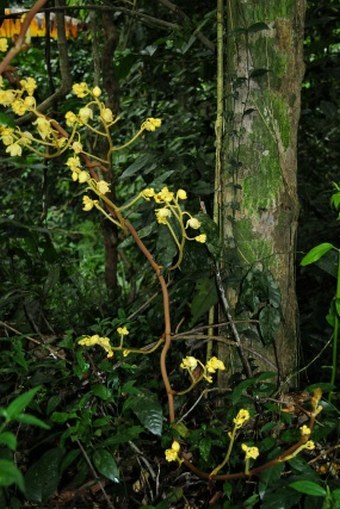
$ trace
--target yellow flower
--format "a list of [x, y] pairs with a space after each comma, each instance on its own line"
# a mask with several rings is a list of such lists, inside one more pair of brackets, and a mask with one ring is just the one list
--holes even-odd
[[110, 108], [104, 108], [101, 112], [100, 117], [101, 115], [102, 120], [107, 124], [109, 124], [113, 122], [113, 114]]
[[21, 146], [17, 143], [14, 143], [6, 147], [6, 153], [8, 153], [13, 157], [22, 155], [22, 150]]
[[142, 125], [142, 129], [144, 129], [148, 131], [154, 131], [161, 126], [161, 119], [153, 118], [149, 118], [145, 120]]
[[110, 191], [110, 188], [107, 182], [103, 180], [96, 182], [96, 188], [99, 193], [104, 195]]
[[123, 326], [125, 327], [118, 327], [117, 329], [117, 333], [122, 336], [125, 336], [129, 334], [129, 332], [127, 328], [127, 327]]
[[154, 199], [156, 203], [169, 202], [171, 202], [172, 201], [174, 197], [174, 193], [169, 191], [167, 187], [163, 187], [161, 191], [155, 195], [154, 194]]
[[6, 52], [8, 48], [8, 42], [6, 38], [0, 38], [0, 52]]
[[73, 143], [72, 146], [73, 151], [77, 154], [81, 153], [83, 150], [83, 146], [81, 142], [77, 141]]
[[23, 145], [31, 145], [33, 140], [33, 135], [28, 131], [24, 131], [20, 133], [22, 134], [21, 135], [20, 142]]
[[215, 373], [217, 369], [218, 370], [225, 370], [225, 367], [223, 362], [216, 357], [215, 356], [211, 358], [210, 358], [206, 365], [206, 368], [209, 373]]
[[171, 211], [169, 209], [165, 208], [160, 208], [162, 209], [156, 209], [155, 213], [156, 219], [159, 224], [167, 224], [168, 220], [171, 215]]
[[10, 106], [13, 102], [14, 101], [16, 96], [14, 92], [11, 90], [1, 90], [0, 93], [0, 104], [4, 106]]
[[84, 195], [82, 200], [83, 202], [83, 209], [84, 211], [88, 211], [92, 210], [92, 208], [99, 202], [96, 200], [92, 200], [89, 196], [85, 195]]
[[205, 243], [207, 238], [206, 234], [201, 234], [197, 236], [193, 239], [197, 242], [201, 243]]
[[92, 91], [93, 96], [98, 98], [98, 96], [99, 98], [102, 92], [101, 89], [97, 86], [95, 86]]
[[75, 95], [80, 98], [83, 98], [89, 93], [87, 85], [85, 82], [80, 82], [82, 83], [77, 83], [73, 85], [72, 90]]
[[310, 440], [306, 442], [305, 447], [305, 448], [309, 450], [313, 450], [315, 448], [315, 444], [314, 441]]
[[35, 98], [31, 96], [26, 96], [24, 100], [24, 102], [27, 108], [35, 108], [36, 104]]
[[187, 194], [185, 190], [181, 189], [180, 188], [177, 192], [177, 197], [182, 200], [186, 200], [187, 198]]
[[92, 110], [89, 107], [85, 106], [87, 107], [80, 108], [79, 113], [78, 111], [79, 118], [82, 123], [87, 123], [88, 120], [93, 118], [93, 114]]
[[84, 346], [91, 346], [98, 345], [102, 347], [107, 353], [107, 357], [109, 358], [113, 357], [114, 353], [110, 344], [110, 342], [109, 338], [105, 337], [101, 337], [98, 335], [94, 335], [92, 336], [88, 336], [82, 339], [78, 342], [79, 345]]
[[177, 441], [173, 441], [171, 448], [165, 450], [165, 455], [166, 461], [170, 462], [178, 460], [179, 461], [180, 461], [179, 454], [178, 454], [180, 451], [180, 445]]
[[151, 198], [155, 196], [155, 193], [154, 188], [145, 188], [141, 193], [142, 197], [146, 200], [149, 201], [150, 199]]
[[237, 415], [233, 420], [236, 430], [242, 427], [244, 423], [250, 419], [250, 415], [248, 410], [244, 409], [240, 409]]
[[25, 90], [31, 97], [37, 87], [37, 84], [35, 79], [31, 77], [29, 77], [29, 78], [21, 80], [20, 79], [20, 84], [23, 90]]
[[199, 229], [201, 226], [201, 222], [196, 218], [189, 218], [186, 224], [186, 228], [191, 227], [193, 229]]
[[77, 172], [78, 178], [79, 183], [84, 183], [88, 181], [89, 180], [89, 176], [87, 172], [88, 171], [83, 170], [78, 173]]
[[257, 458], [259, 455], [259, 449], [256, 447], [250, 447], [243, 443], [241, 446], [242, 449], [245, 453], [245, 459], [257, 459]]
[[0, 127], [1, 131], [1, 139], [4, 145], [11, 145], [13, 142], [14, 144], [14, 139], [13, 135], [15, 130], [9, 127], [1, 127], [3, 126]]
[[302, 436], [309, 436], [311, 433], [311, 429], [306, 425], [302, 425], [304, 426], [300, 427], [300, 431]]
[[11, 105], [12, 109], [15, 114], [20, 116], [24, 115], [27, 111], [27, 107], [25, 103], [22, 99], [17, 99], [13, 101]]
[[80, 158], [77, 156], [71, 156], [73, 157], [69, 157], [66, 162], [66, 166], [68, 166], [69, 167], [71, 171], [80, 170], [81, 166]]
[[72, 127], [77, 121], [77, 117], [73, 112], [69, 111], [65, 114], [65, 118], [67, 126]]
[[52, 131], [50, 124], [50, 123], [46, 118], [42, 117], [38, 117], [36, 121], [32, 123], [37, 126], [37, 129], [42, 139], [46, 139], [47, 138], [51, 135]]
[[191, 356], [186, 356], [188, 357], [183, 358], [181, 363], [180, 366], [183, 369], [187, 369], [191, 371], [192, 371], [197, 367], [198, 363], [197, 359], [195, 357]]
[[205, 372], [203, 375], [203, 377], [208, 383], [212, 383], [213, 381], [212, 377], [211, 375], [207, 375]]
[[124, 357], [127, 357], [129, 355], [130, 351], [131, 350], [125, 349], [124, 348], [123, 352], [122, 352]]

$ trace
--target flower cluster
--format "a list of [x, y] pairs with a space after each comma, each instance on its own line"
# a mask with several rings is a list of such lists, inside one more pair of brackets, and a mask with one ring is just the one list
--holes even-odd
[[167, 226], [175, 242], [179, 251], [179, 258], [174, 268], [178, 267], [182, 259], [185, 240], [193, 240], [199, 243], [205, 243], [207, 239], [206, 233], [202, 233], [194, 236], [188, 236], [188, 229], [197, 230], [201, 228], [201, 222], [183, 209], [181, 202], [187, 199], [187, 194], [184, 189], [180, 189], [175, 193], [169, 190], [167, 186], [165, 186], [157, 193], [154, 188], [150, 187], [143, 190], [139, 196], [148, 201], [152, 200], [157, 204], [162, 206], [155, 209], [155, 214], [156, 220], [159, 224]]
[[112, 358], [114, 354], [114, 352], [111, 346], [109, 338], [105, 337], [102, 337], [97, 334], [92, 336], [87, 336], [82, 339], [78, 342], [79, 345], [84, 346], [90, 347], [91, 346], [98, 345], [102, 347], [107, 353], [107, 358]]
[[[216, 373], [217, 370], [225, 370], [224, 363], [215, 356], [210, 358], [205, 365], [198, 359], [192, 356], [188, 356], [183, 358], [179, 368], [186, 370], [189, 374], [192, 380], [193, 384], [195, 384], [204, 379], [209, 383], [212, 383], [212, 378], [211, 374]], [[195, 376], [195, 371], [198, 367], [199, 374]]]
[[101, 346], [107, 353], [107, 358], [113, 358], [115, 350], [121, 350], [124, 356], [128, 356], [129, 350], [123, 348], [123, 337], [129, 334], [128, 328], [124, 326], [125, 327], [118, 327], [117, 332], [121, 339], [119, 347], [111, 347], [110, 339], [106, 337], [102, 337], [97, 334], [92, 336], [87, 336], [78, 341], [78, 345], [89, 347], [97, 345]]

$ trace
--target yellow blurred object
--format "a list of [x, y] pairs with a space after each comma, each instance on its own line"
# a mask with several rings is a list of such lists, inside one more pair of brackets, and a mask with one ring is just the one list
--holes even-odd
[[[0, 37], [3, 37], [11, 39], [15, 39], [19, 35], [25, 14], [20, 15], [20, 13], [25, 11], [18, 9], [5, 9], [5, 16], [8, 16], [12, 14], [17, 14], [19, 17], [4, 19], [0, 28]], [[24, 41], [29, 44], [31, 37], [45, 37], [46, 33], [46, 16], [42, 13], [38, 13], [33, 19], [28, 30]], [[79, 21], [78, 19], [67, 16], [65, 18], [65, 30], [67, 38], [76, 38], [78, 35]], [[56, 18], [54, 13], [50, 13], [50, 38], [57, 38]]]

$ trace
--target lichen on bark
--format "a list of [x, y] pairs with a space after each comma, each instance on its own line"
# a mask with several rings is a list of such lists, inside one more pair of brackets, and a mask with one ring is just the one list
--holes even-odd
[[[305, 1], [268, 0], [264, 3], [253, 0], [228, 0], [227, 16], [228, 20], [226, 89], [226, 110], [233, 113], [228, 118], [225, 132], [222, 182], [223, 190], [223, 227], [225, 242], [225, 272], [231, 272], [229, 279], [238, 282], [230, 293], [232, 307], [236, 310], [244, 277], [255, 264], [261, 263], [266, 271], [271, 274], [279, 287], [282, 298], [281, 312], [282, 320], [273, 344], [264, 348], [259, 340], [252, 345], [272, 364], [276, 365], [281, 380], [290, 375], [297, 365], [297, 337], [294, 256], [298, 209], [296, 181], [296, 142], [300, 103], [299, 97], [303, 70], [302, 48]], [[229, 248], [237, 252], [238, 260], [232, 269], [228, 263]], [[267, 364], [259, 362], [259, 369], [269, 369]], [[254, 341], [245, 336], [244, 341]]]

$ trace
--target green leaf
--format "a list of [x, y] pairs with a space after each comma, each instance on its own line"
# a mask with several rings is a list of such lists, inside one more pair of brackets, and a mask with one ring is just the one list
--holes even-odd
[[262, 340], [265, 345], [271, 344], [274, 340], [280, 324], [281, 322], [281, 315], [279, 310], [269, 305], [267, 305], [260, 311], [259, 316], [259, 326]]
[[163, 417], [163, 410], [157, 398], [154, 394], [141, 392], [136, 396], [130, 396], [124, 405], [124, 410], [130, 407], [144, 427], [153, 434], [159, 436], [162, 434]]
[[199, 448], [200, 454], [203, 460], [206, 462], [208, 461], [211, 449], [212, 444], [212, 440], [210, 438], [206, 437], [199, 441]]
[[265, 68], [258, 68], [251, 70], [249, 73], [249, 78], [257, 78], [263, 76], [269, 72], [269, 70]]
[[10, 404], [7, 408], [7, 420], [10, 421], [16, 419], [17, 416], [21, 414], [26, 407], [32, 400], [36, 394], [41, 388], [41, 386], [38, 386], [24, 393], [19, 396], [13, 401]]
[[16, 417], [15, 420], [25, 424], [37, 426], [44, 429], [50, 429], [50, 426], [38, 418], [30, 414], [24, 413], [26, 414], [21, 414]]
[[96, 468], [100, 474], [114, 482], [119, 483], [119, 471], [115, 460], [112, 454], [108, 451], [104, 449], [99, 449], [94, 452], [92, 459], [94, 464]]
[[1, 125], [15, 129], [14, 128], [16, 127], [14, 119], [8, 115], [4, 113], [0, 112], [0, 125]]
[[282, 462], [277, 464], [270, 468], [260, 473], [259, 494], [262, 500], [266, 492], [273, 484], [275, 482], [280, 479], [282, 473], [286, 465]]
[[189, 436], [190, 432], [186, 425], [182, 422], [178, 422], [180, 423], [174, 423], [172, 426], [173, 429], [178, 433], [180, 437], [185, 438], [186, 438]]
[[55, 413], [54, 411], [50, 417], [51, 422], [62, 423], [66, 422], [69, 418], [77, 416], [75, 415], [77, 414], [72, 415], [66, 412], [58, 412], [56, 411]]
[[112, 399], [112, 392], [108, 388], [101, 384], [94, 384], [96, 385], [92, 386], [92, 393], [96, 396], [104, 401], [108, 401], [108, 400]]
[[54, 448], [45, 453], [30, 467], [25, 476], [26, 492], [27, 499], [33, 502], [45, 502], [56, 490], [61, 476], [59, 467], [64, 453], [61, 448]]
[[269, 30], [269, 26], [265, 23], [263, 22], [258, 22], [254, 24], [253, 24], [247, 28], [247, 32], [251, 33], [255, 33], [259, 31], [265, 30]]
[[115, 446], [120, 444], [129, 442], [129, 441], [137, 439], [142, 432], [144, 432], [144, 428], [141, 426], [132, 426], [126, 427], [126, 426], [121, 429], [117, 431], [116, 435], [111, 436], [106, 440], [101, 443], [105, 446], [108, 445], [113, 445]]
[[16, 484], [23, 493], [25, 489], [24, 479], [19, 469], [15, 466], [13, 462], [4, 459], [0, 459], [0, 486], [9, 486], [12, 484]]
[[317, 261], [329, 251], [332, 249], [337, 249], [330, 243], [321, 243], [310, 250], [302, 259], [300, 263], [301, 266], [305, 266], [316, 262]]
[[315, 482], [306, 480], [304, 481], [296, 481], [292, 483], [289, 484], [290, 487], [300, 492], [308, 495], [325, 497], [327, 493], [325, 489], [321, 486]]
[[216, 304], [218, 300], [218, 296], [215, 279], [214, 277], [205, 276], [197, 280], [195, 288], [195, 294], [191, 304], [191, 310], [192, 318], [190, 323], [191, 327], [203, 314], [207, 313], [212, 306]]
[[16, 450], [17, 442], [16, 436], [13, 433], [5, 431], [1, 433], [0, 434], [0, 443], [1, 445], [5, 445], [10, 449], [14, 451]]

